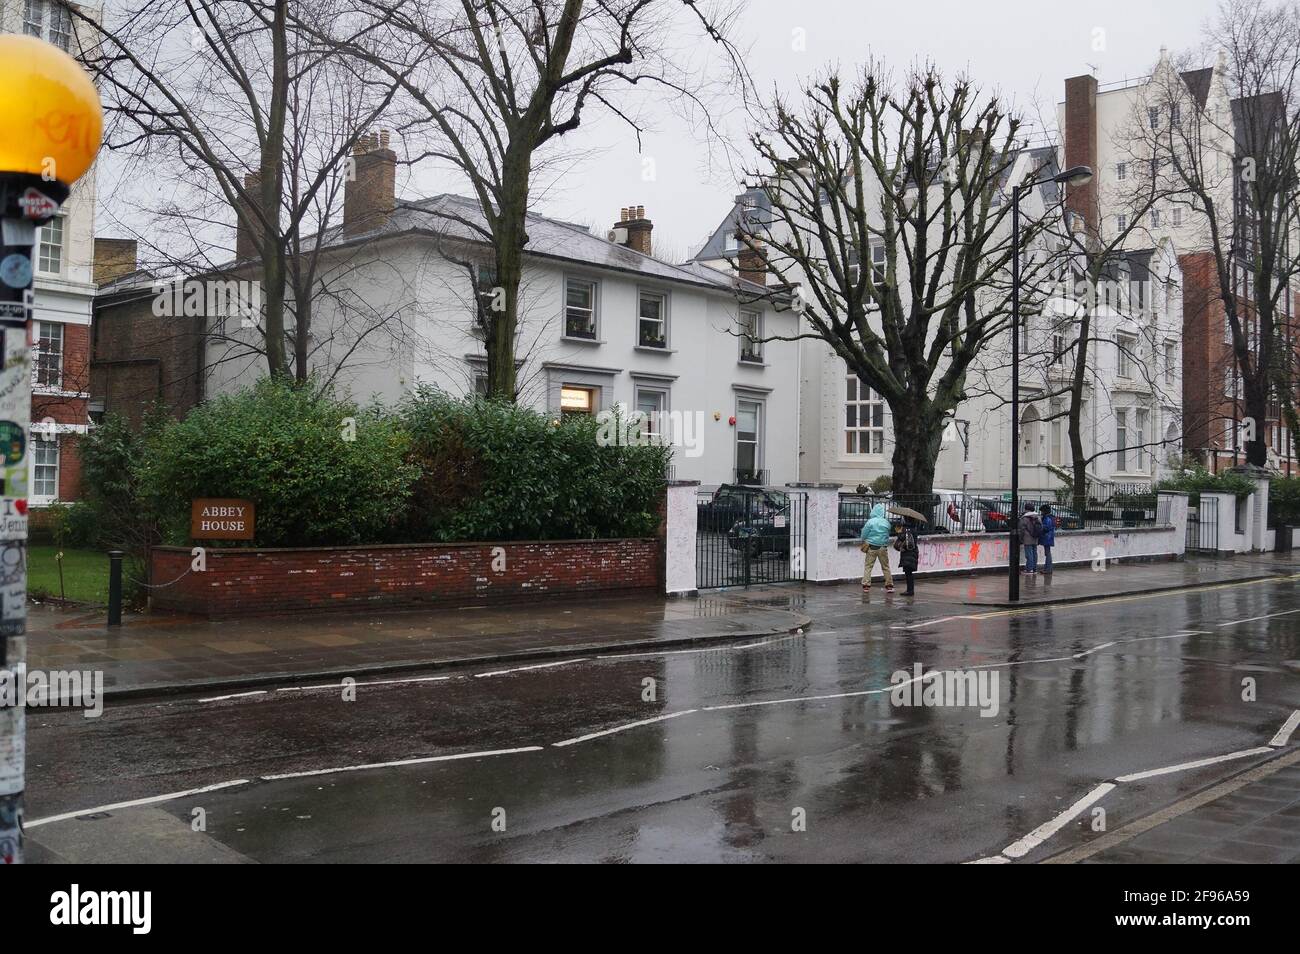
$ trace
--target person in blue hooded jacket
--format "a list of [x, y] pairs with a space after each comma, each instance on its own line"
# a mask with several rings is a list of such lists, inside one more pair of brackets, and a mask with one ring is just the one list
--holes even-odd
[[1055, 531], [1057, 527], [1057, 521], [1049, 504], [1043, 504], [1040, 508], [1042, 529], [1039, 541], [1044, 551], [1045, 561], [1042, 573], [1051, 574], [1053, 570], [1052, 550], [1055, 543]]
[[885, 504], [876, 504], [872, 509], [869, 519], [864, 523], [861, 534], [862, 543], [861, 548], [865, 555], [865, 561], [862, 585], [863, 591], [870, 591], [872, 575], [875, 563], [878, 559], [882, 567], [886, 592], [894, 592], [892, 573], [889, 564], [889, 546], [892, 526], [886, 515]]

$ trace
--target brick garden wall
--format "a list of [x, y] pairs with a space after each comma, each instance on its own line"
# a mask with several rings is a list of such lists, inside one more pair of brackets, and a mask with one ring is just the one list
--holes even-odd
[[[400, 545], [336, 548], [269, 549], [207, 548], [205, 573], [188, 572], [193, 558], [188, 548], [158, 547], [152, 550], [152, 607], [219, 619], [310, 610], [355, 610], [378, 606], [397, 607], [430, 604], [463, 604], [481, 601], [522, 601], [545, 597], [634, 590], [657, 592], [661, 582], [660, 542], [654, 538], [641, 539]], [[492, 569], [494, 547], [503, 548], [506, 562], [501, 572]]]

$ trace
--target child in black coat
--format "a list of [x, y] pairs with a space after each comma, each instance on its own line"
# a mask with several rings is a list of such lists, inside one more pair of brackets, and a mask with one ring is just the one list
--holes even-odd
[[911, 518], [904, 518], [904, 524], [895, 541], [894, 548], [900, 552], [900, 568], [904, 573], [906, 584], [904, 595], [914, 595], [914, 576], [919, 564], [919, 548], [913, 524]]

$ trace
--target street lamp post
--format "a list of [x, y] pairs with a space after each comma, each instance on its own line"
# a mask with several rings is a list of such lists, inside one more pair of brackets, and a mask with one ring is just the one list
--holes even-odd
[[0, 428], [4, 435], [0, 443], [0, 550], [0, 686], [8, 689], [0, 699], [0, 863], [22, 862], [21, 829], [25, 775], [26, 650], [25, 646], [28, 450], [31, 426], [31, 341], [33, 258], [37, 227], [51, 221], [68, 196], [70, 186], [88, 170], [98, 150], [102, 133], [102, 111], [94, 84], [74, 59], [54, 46], [31, 36], [0, 35], [0, 354]]
[[1020, 282], [1020, 215], [1019, 204], [1022, 193], [1049, 180], [1062, 185], [1080, 186], [1091, 180], [1093, 173], [1088, 166], [1075, 166], [1055, 176], [1042, 177], [1012, 186], [1012, 229], [1013, 233], [1011, 331], [1012, 338], [1011, 361], [1011, 497], [1008, 517], [1009, 531], [1008, 598], [1012, 603], [1020, 599], [1019, 573], [1020, 539], [1018, 526], [1020, 514], [1019, 499], [1019, 400]]

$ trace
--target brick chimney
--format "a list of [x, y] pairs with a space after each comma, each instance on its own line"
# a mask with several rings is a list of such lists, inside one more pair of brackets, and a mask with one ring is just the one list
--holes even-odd
[[620, 220], [613, 226], [617, 230], [625, 230], [627, 235], [625, 243], [628, 247], [650, 256], [652, 247], [651, 236], [653, 224], [645, 215], [644, 206], [632, 206], [621, 209]]
[[94, 238], [94, 253], [92, 271], [94, 284], [102, 285], [133, 272], [137, 269], [137, 241], [132, 239], [103, 238], [98, 237]]
[[740, 248], [737, 257], [738, 274], [741, 279], [749, 281], [759, 285], [766, 285], [768, 272], [767, 267], [767, 254], [758, 239], [753, 237], [749, 240], [755, 247], [751, 248], [743, 236], [737, 233]]
[[1097, 133], [1097, 79], [1091, 75], [1082, 75], [1066, 79], [1065, 120], [1065, 169], [1084, 164], [1093, 170], [1094, 178], [1083, 186], [1067, 186], [1066, 208], [1081, 217], [1087, 232], [1096, 237], [1099, 233], [1100, 217], [1098, 201], [1098, 190], [1101, 171], [1097, 166], [1098, 156]]
[[343, 232], [350, 235], [369, 231], [383, 226], [395, 208], [395, 179], [396, 153], [389, 148], [389, 131], [383, 129], [377, 133], [362, 134], [354, 146], [352, 160], [354, 174], [345, 183]]
[[[240, 260], [260, 258], [260, 253], [257, 244], [263, 230], [259, 224], [253, 203], [241, 198], [236, 200], [237, 207], [244, 212], [244, 216], [236, 215], [236, 258]], [[244, 190], [254, 200], [259, 193], [261, 180], [260, 173], [247, 173], [244, 178]]]

